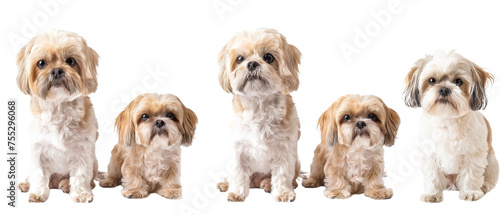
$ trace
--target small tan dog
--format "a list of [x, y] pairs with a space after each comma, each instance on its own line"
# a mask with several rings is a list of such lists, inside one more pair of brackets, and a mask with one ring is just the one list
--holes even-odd
[[113, 187], [121, 185], [123, 176], [123, 185], [122, 196], [129, 198], [145, 198], [151, 193], [155, 192], [166, 198], [173, 199], [178, 199], [182, 197], [182, 189], [180, 181], [180, 172], [181, 146], [191, 146], [198, 119], [194, 112], [185, 106], [176, 96], [169, 94], [164, 95], [156, 94], [143, 94], [134, 99], [120, 114], [117, 118], [115, 124], [118, 131], [119, 141], [112, 151], [112, 154], [105, 179], [99, 182], [101, 187]]
[[316, 147], [309, 178], [303, 181], [302, 186], [310, 188], [325, 185], [326, 189], [324, 193], [327, 198], [334, 198], [343, 199], [348, 198], [353, 194], [363, 193], [367, 196], [374, 199], [387, 199], [392, 197], [393, 193], [391, 189], [385, 188], [383, 183], [384, 171], [384, 153], [383, 146], [393, 146], [400, 122], [399, 115], [393, 110], [387, 107], [381, 99], [375, 96], [345, 95], [332, 104], [329, 109], [322, 114], [318, 122], [321, 132], [321, 143]]
[[22, 192], [29, 192], [29, 202], [44, 202], [48, 199], [51, 188], [61, 188], [64, 192], [68, 192], [75, 202], [91, 202], [93, 198], [92, 189], [95, 185], [93, 181], [97, 173], [97, 160], [95, 154], [95, 145], [98, 135], [98, 126], [93, 107], [88, 95], [96, 91], [98, 85], [97, 78], [98, 54], [88, 46], [86, 40], [75, 33], [58, 30], [38, 34], [26, 46], [21, 49], [17, 56], [17, 64], [19, 68], [17, 79], [18, 86], [23, 93], [31, 96], [30, 108], [32, 113], [31, 136], [31, 159], [29, 175], [24, 183], [20, 183], [19, 187]]

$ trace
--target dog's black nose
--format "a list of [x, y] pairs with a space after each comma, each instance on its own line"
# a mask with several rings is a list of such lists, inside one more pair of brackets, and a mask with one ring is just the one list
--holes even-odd
[[60, 68], [54, 68], [56, 69], [52, 69], [50, 73], [51, 75], [54, 79], [58, 79], [62, 78], [64, 74], [64, 70]]
[[255, 70], [259, 65], [260, 64], [255, 61], [252, 61], [247, 64], [247, 68], [251, 71]]
[[156, 120], [154, 123], [155, 126], [159, 128], [162, 128], [165, 124], [166, 123], [162, 120]]
[[363, 121], [360, 121], [356, 122], [355, 126], [360, 129], [363, 129], [366, 125], [367, 124]]
[[445, 87], [441, 87], [438, 91], [439, 95], [443, 96], [444, 97], [445, 97], [451, 94], [451, 90], [449, 88]]

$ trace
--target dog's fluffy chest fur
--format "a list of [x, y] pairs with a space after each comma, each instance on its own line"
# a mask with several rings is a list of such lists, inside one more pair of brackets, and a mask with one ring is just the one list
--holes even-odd
[[383, 163], [383, 146], [382, 144], [371, 144], [370, 138], [357, 138], [353, 142], [351, 146], [347, 149], [346, 162], [349, 168], [346, 168], [348, 178], [350, 178], [353, 182], [360, 183], [364, 181], [366, 175], [372, 168], [375, 163], [378, 164]]
[[296, 153], [296, 145], [287, 145], [291, 140], [298, 141], [299, 123], [295, 109], [292, 102], [287, 101], [287, 95], [279, 94], [264, 99], [260, 98], [239, 98], [238, 104], [234, 107], [236, 114], [231, 127], [236, 150], [240, 152], [246, 156], [252, 164], [252, 170], [265, 173], [270, 171], [270, 163], [274, 156], [273, 152], [286, 149]]
[[[471, 112], [459, 118], [446, 119], [438, 118], [425, 114], [423, 118], [423, 124], [425, 131], [426, 130], [423, 141], [423, 149], [425, 153], [434, 155], [436, 160], [443, 171], [447, 174], [457, 174], [464, 162], [464, 157], [474, 154], [477, 156], [486, 158], [488, 147], [486, 140], [487, 131], [483, 116], [478, 112]], [[435, 144], [426, 144], [427, 138]]]
[[180, 163], [181, 156], [181, 152], [180, 143], [175, 144], [170, 146], [168, 144], [168, 140], [162, 140], [162, 138], [156, 138], [151, 142], [151, 146], [147, 148], [144, 154], [144, 176], [150, 180], [150, 181], [159, 182], [165, 174], [168, 174], [169, 169], [173, 167], [178, 168], [176, 164]]
[[237, 117], [236, 123], [239, 124], [240, 132], [245, 135], [247, 140], [254, 139], [251, 141], [257, 143], [262, 142], [275, 135], [278, 135], [281, 129], [284, 116], [286, 112], [286, 104], [284, 104], [284, 101], [269, 101], [267, 100], [261, 101], [255, 100], [257, 101], [246, 101], [251, 104], [247, 104], [249, 108], [244, 110]]
[[55, 103], [40, 101], [35, 98], [32, 99], [32, 111], [34, 115], [32, 126], [33, 150], [41, 152], [44, 156], [44, 163], [50, 168], [52, 172], [64, 173], [68, 171], [68, 163], [70, 163], [72, 158], [77, 158], [82, 152], [94, 152], [95, 145], [90, 143], [95, 143], [97, 136], [97, 122], [95, 118], [91, 103], [88, 97], [79, 97], [72, 101], [60, 103]]
[[34, 134], [35, 143], [46, 143], [63, 151], [79, 142], [83, 140], [91, 140], [95, 141], [97, 137], [97, 122], [94, 115], [93, 109], [87, 97], [81, 97], [69, 102], [58, 103], [38, 102], [36, 99], [31, 102], [38, 104], [31, 108], [35, 116], [32, 125]]

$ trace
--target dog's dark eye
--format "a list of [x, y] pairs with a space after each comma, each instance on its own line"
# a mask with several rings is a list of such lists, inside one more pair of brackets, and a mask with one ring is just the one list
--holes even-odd
[[76, 62], [74, 58], [68, 58], [67, 57], [66, 62], [69, 66], [74, 67], [76, 64]]
[[39, 69], [42, 69], [46, 67], [46, 63], [45, 60], [42, 60], [38, 61], [37, 65]]
[[273, 55], [269, 53], [268, 53], [264, 55], [263, 58], [266, 63], [270, 64], [275, 61], [273, 60], [275, 59]]
[[460, 79], [455, 79], [454, 82], [459, 88], [463, 83], [464, 82]]
[[171, 119], [172, 120], [176, 120], [176, 118], [174, 114], [172, 113], [168, 113], [166, 116], [166, 117]]
[[343, 120], [345, 122], [349, 121], [350, 117], [349, 115], [344, 115]]
[[374, 114], [370, 114], [369, 113], [368, 118], [374, 121], [378, 120], [377, 119], [376, 115]]
[[428, 80], [429, 84], [434, 85], [436, 82], [437, 81], [433, 78], [431, 78]]
[[240, 63], [244, 61], [246, 59], [242, 56], [240, 56], [236, 59], [237, 63]]
[[147, 121], [149, 118], [148, 114], [144, 114], [141, 116], [141, 120], [143, 121]]

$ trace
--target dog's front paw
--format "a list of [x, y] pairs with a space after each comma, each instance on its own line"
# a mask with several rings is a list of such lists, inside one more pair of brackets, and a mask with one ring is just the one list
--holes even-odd
[[351, 196], [350, 192], [346, 190], [341, 190], [336, 189], [332, 190], [326, 190], [324, 193], [324, 194], [327, 198], [334, 199], [346, 199], [350, 197]]
[[142, 189], [137, 189], [133, 188], [135, 189], [127, 189], [122, 191], [122, 195], [127, 198], [144, 198], [148, 196], [149, 194], [146, 190]]
[[158, 191], [157, 193], [162, 196], [168, 199], [181, 199], [182, 197], [182, 189], [180, 185], [177, 185], [179, 186], [163, 188], [159, 190]]
[[228, 201], [233, 202], [242, 202], [244, 201], [246, 197], [243, 194], [239, 195], [238, 195], [232, 192], [231, 191], [228, 195]]
[[488, 183], [484, 183], [481, 189], [483, 192], [485, 194], [492, 190], [495, 186], [496, 185], [492, 185]]
[[425, 202], [432, 203], [438, 203], [443, 201], [443, 197], [442, 194], [425, 194], [421, 196], [421, 200]]
[[42, 195], [38, 195], [33, 193], [31, 193], [30, 192], [28, 201], [32, 203], [42, 203], [46, 201], [47, 199], [48, 198]]
[[482, 198], [484, 195], [483, 191], [478, 191], [464, 192], [460, 191], [459, 197], [461, 200], [470, 201], [476, 201]]
[[285, 191], [277, 192], [272, 192], [272, 194], [275, 200], [279, 202], [293, 202], [295, 200], [296, 196], [295, 192], [292, 190], [283, 190]]
[[63, 179], [65, 180], [61, 180], [59, 183], [58, 188], [62, 190], [65, 193], [69, 193], [70, 191], [70, 186], [69, 179]]
[[384, 199], [389, 199], [393, 196], [393, 192], [392, 189], [382, 188], [378, 189], [374, 189], [368, 190], [365, 192], [365, 195], [373, 199], [379, 199], [377, 200]]
[[28, 183], [23, 182], [19, 184], [18, 187], [21, 191], [22, 192], [28, 192], [30, 188], [30, 184]]
[[217, 183], [217, 188], [222, 192], [226, 192], [228, 189], [229, 185], [227, 181], [223, 181], [225, 182], [221, 182]]
[[115, 180], [109, 179], [104, 179], [106, 180], [99, 181], [99, 185], [102, 187], [106, 188], [110, 188], [118, 186], [120, 183]]
[[271, 180], [270, 178], [265, 178], [267, 179], [262, 180], [260, 184], [260, 188], [264, 190], [265, 192], [270, 193], [272, 191], [272, 187]]
[[84, 192], [86, 191], [79, 193], [70, 193], [70, 195], [72, 198], [74, 202], [79, 203], [89, 203], [93, 201], [93, 194], [90, 192]]
[[302, 181], [302, 186], [308, 188], [315, 188], [321, 186], [321, 182], [317, 179], [313, 178], [309, 178]]

